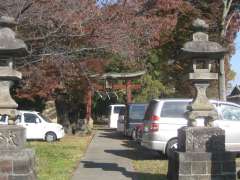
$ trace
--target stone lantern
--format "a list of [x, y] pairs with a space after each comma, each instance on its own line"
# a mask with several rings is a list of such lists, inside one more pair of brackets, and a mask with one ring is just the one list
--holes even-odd
[[[185, 113], [188, 120], [188, 126], [180, 128], [178, 131], [178, 145], [177, 152], [173, 153], [169, 158], [168, 179], [171, 180], [215, 180], [215, 179], [219, 180], [223, 179], [230, 180], [236, 180], [236, 174], [235, 155], [230, 152], [225, 152], [225, 131], [217, 127], [213, 127], [213, 121], [218, 118], [217, 112], [209, 101], [206, 95], [206, 91], [210, 81], [213, 80], [217, 80], [218, 74], [211, 71], [211, 63], [221, 59], [227, 51], [219, 43], [208, 41], [208, 35], [203, 31], [207, 30], [208, 26], [203, 20], [198, 19], [194, 21], [193, 26], [199, 32], [193, 33], [193, 41], [185, 43], [182, 49], [182, 58], [192, 60], [193, 64], [193, 71], [189, 75], [189, 79], [193, 84], [196, 90], [196, 95], [193, 99], [193, 101], [188, 107], [188, 111]], [[203, 118], [205, 123], [203, 127], [198, 127], [196, 123], [196, 118]]]
[[191, 80], [196, 90], [196, 95], [193, 101], [189, 107], [188, 106], [188, 111], [187, 115], [188, 119], [188, 126], [196, 126], [196, 119], [200, 117], [205, 118], [205, 126], [211, 127], [214, 120], [218, 118], [218, 115], [212, 104], [209, 101], [206, 95], [206, 91], [210, 81], [218, 79], [218, 74], [211, 72], [211, 68], [213, 61], [217, 61], [223, 57], [227, 50], [219, 44], [215, 42], [208, 41], [208, 34], [203, 32], [208, 29], [208, 25], [202, 19], [196, 19], [193, 24], [194, 28], [200, 31], [193, 34], [193, 41], [185, 43], [182, 49], [183, 59], [189, 59], [193, 61], [193, 72], [189, 74], [189, 80]]
[[16, 58], [26, 56], [28, 53], [26, 44], [21, 40], [16, 38], [14, 31], [10, 28], [16, 25], [14, 18], [2, 16], [0, 19], [0, 58], [1, 62], [0, 69], [0, 115], [7, 115], [9, 120], [9, 125], [0, 125], [0, 179], [25, 179], [34, 180], [36, 179], [35, 166], [35, 158], [34, 151], [25, 148], [26, 139], [26, 135], [25, 128], [13, 124], [16, 118], [18, 105], [11, 97], [10, 93], [10, 89], [14, 82], [21, 79], [22, 77], [21, 73], [13, 69], [13, 65], [14, 61], [19, 60]]
[[15, 81], [20, 80], [22, 77], [21, 73], [13, 69], [13, 63], [16, 59], [18, 57], [23, 57], [27, 55], [27, 47], [25, 43], [21, 40], [15, 38], [15, 33], [9, 27], [13, 27], [17, 24], [16, 23], [13, 18], [3, 16], [3, 17], [0, 18], [0, 59], [4, 62], [5, 59], [5, 66], [0, 66], [0, 114], [3, 115], [8, 115], [10, 120], [9, 123], [13, 125], [13, 121], [15, 119], [16, 113], [16, 109], [18, 106], [16, 102], [12, 99], [10, 93], [10, 89], [14, 82]]

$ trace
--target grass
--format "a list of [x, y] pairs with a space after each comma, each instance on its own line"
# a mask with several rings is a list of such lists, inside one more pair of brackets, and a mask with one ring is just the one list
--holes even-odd
[[166, 174], [167, 176], [168, 161], [166, 160], [134, 160], [133, 163], [134, 170], [138, 172], [138, 174], [139, 180], [167, 180]]
[[167, 178], [168, 160], [159, 153], [155, 151], [151, 151], [144, 148], [135, 142], [131, 140], [124, 140], [123, 143], [124, 146], [130, 147], [133, 149], [132, 150], [128, 152], [128, 157], [132, 160], [132, 164], [136, 174], [138, 178], [138, 180], [167, 180]]
[[[159, 159], [155, 160], [134, 160], [133, 163], [134, 169], [138, 172], [139, 176], [139, 180], [167, 180], [167, 178], [168, 162], [167, 160], [162, 160]], [[240, 167], [240, 160], [239, 156], [236, 160], [236, 167], [239, 167]], [[239, 180], [238, 177], [237, 180]], [[238, 169], [240, 168], [236, 168]]]
[[75, 136], [66, 136], [59, 141], [52, 143], [43, 142], [39, 141], [33, 141], [28, 143], [28, 147], [32, 148], [36, 151], [37, 170], [38, 180], [69, 180], [71, 176], [79, 161], [83, 155], [91, 139], [90, 136], [83, 137]]

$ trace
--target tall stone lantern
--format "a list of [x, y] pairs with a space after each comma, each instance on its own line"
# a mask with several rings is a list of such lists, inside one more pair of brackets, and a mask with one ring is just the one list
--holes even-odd
[[26, 45], [22, 40], [18, 39], [15, 38], [15, 33], [9, 27], [13, 27], [17, 24], [16, 23], [13, 18], [7, 17], [1, 17], [0, 22], [0, 59], [4, 62], [5, 60], [6, 66], [0, 66], [0, 114], [3, 115], [5, 114], [9, 116], [10, 119], [9, 123], [12, 124], [14, 123], [11, 120], [14, 120], [16, 115], [16, 108], [18, 107], [17, 103], [13, 100], [10, 94], [10, 89], [14, 82], [15, 81], [20, 80], [22, 77], [21, 73], [13, 69], [13, 64], [17, 57], [23, 57], [27, 55], [28, 54]]
[[[234, 154], [225, 151], [225, 131], [217, 127], [213, 127], [213, 122], [219, 117], [214, 107], [209, 101], [206, 95], [206, 91], [210, 81], [213, 80], [217, 80], [218, 74], [212, 72], [211, 65], [212, 62], [219, 60], [223, 57], [227, 50], [217, 43], [209, 41], [208, 36], [204, 31], [208, 30], [208, 25], [201, 19], [194, 20], [193, 27], [198, 31], [193, 34], [193, 40], [184, 44], [182, 51], [182, 58], [192, 60], [193, 64], [193, 72], [189, 73], [189, 79], [193, 84], [196, 90], [196, 94], [191, 104], [189, 104], [186, 114], [188, 121], [188, 126], [178, 129], [178, 150], [169, 158], [168, 179], [171, 180], [223, 180], [236, 180], [236, 173], [235, 158]], [[196, 121], [197, 118], [204, 118], [204, 126], [198, 127]]]
[[16, 23], [13, 18], [9, 17], [2, 16], [0, 19], [0, 58], [1, 62], [0, 69], [0, 116], [7, 115], [9, 120], [7, 125], [0, 125], [0, 179], [25, 179], [34, 180], [36, 179], [35, 166], [35, 158], [34, 151], [25, 148], [26, 139], [25, 128], [13, 124], [16, 118], [18, 105], [11, 97], [10, 93], [10, 89], [14, 82], [21, 79], [22, 76], [21, 73], [13, 69], [13, 65], [14, 61], [19, 60], [16, 58], [26, 56], [28, 53], [26, 44], [21, 40], [16, 38], [14, 31], [10, 28], [15, 27]]
[[182, 59], [188, 59], [192, 60], [193, 64], [193, 72], [189, 74], [189, 79], [193, 84], [195, 88], [196, 92], [196, 96], [195, 96], [193, 101], [188, 108], [190, 110], [187, 112], [188, 122], [188, 126], [196, 126], [196, 119], [200, 117], [205, 118], [205, 126], [211, 127], [213, 125], [213, 121], [218, 118], [218, 115], [212, 104], [210, 103], [206, 94], [207, 87], [209, 86], [210, 81], [218, 79], [218, 73], [211, 72], [212, 63], [222, 58], [227, 51], [227, 50], [217, 43], [209, 41], [208, 34], [204, 33], [208, 28], [208, 25], [202, 19], [198, 19], [193, 22], [193, 27], [199, 31], [193, 34], [193, 41], [185, 43], [182, 49]]

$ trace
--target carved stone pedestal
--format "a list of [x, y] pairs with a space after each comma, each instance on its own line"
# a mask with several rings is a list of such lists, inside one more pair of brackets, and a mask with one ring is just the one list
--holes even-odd
[[178, 130], [178, 141], [179, 143], [178, 148], [178, 152], [174, 153], [173, 157], [169, 157], [168, 180], [236, 180], [236, 173], [235, 154], [225, 151], [225, 135], [224, 130], [219, 128], [209, 127], [185, 127]]
[[35, 180], [37, 179], [35, 169], [35, 154], [33, 150], [24, 148], [25, 146], [26, 140], [25, 129], [22, 127], [14, 125], [8, 125], [6, 126], [0, 126], [0, 179], [3, 180]]

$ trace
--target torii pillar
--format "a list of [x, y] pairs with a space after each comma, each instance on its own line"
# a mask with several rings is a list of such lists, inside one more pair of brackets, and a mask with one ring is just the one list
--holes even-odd
[[131, 84], [131, 80], [129, 79], [127, 80], [126, 81], [126, 102], [127, 104], [132, 102], [132, 93]]
[[86, 114], [86, 118], [88, 123], [90, 119], [92, 114], [91, 114], [92, 100], [92, 95], [93, 93], [91, 87], [88, 87], [87, 95], [87, 99]]

